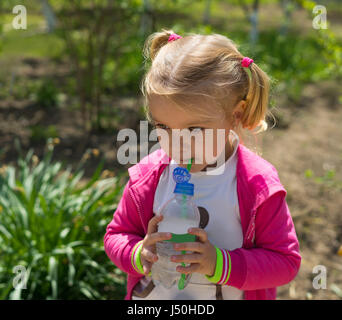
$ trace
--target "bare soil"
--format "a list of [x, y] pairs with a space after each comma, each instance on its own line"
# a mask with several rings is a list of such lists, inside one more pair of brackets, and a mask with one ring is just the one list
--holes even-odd
[[[288, 192], [287, 197], [287, 202], [291, 212], [300, 244], [302, 259], [300, 271], [294, 281], [278, 289], [278, 299], [341, 299], [342, 297], [336, 294], [335, 286], [342, 288], [342, 258], [337, 253], [342, 244], [342, 217], [341, 213], [342, 203], [342, 126], [342, 108], [338, 101], [339, 86], [335, 83], [327, 82], [316, 85], [308, 85], [303, 92], [300, 103], [295, 106], [282, 106], [277, 113], [282, 115], [289, 125], [285, 130], [272, 129], [268, 132], [262, 133], [261, 143], [262, 147], [262, 156], [273, 164], [278, 171], [280, 179]], [[315, 289], [312, 280], [322, 273], [313, 268], [320, 265], [325, 267], [327, 276], [326, 289]], [[330, 170], [335, 172], [334, 178], [324, 183], [320, 184], [305, 176], [305, 171], [311, 169], [315, 177], [322, 177]]]

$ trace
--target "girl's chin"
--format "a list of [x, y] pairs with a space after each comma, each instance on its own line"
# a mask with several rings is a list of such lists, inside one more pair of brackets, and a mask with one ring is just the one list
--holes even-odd
[[187, 163], [179, 162], [176, 163], [181, 167], [186, 167], [189, 165]]
[[[177, 163], [181, 164], [185, 164], [186, 165], [190, 163], [190, 159], [192, 158], [187, 158], [189, 159], [174, 159]], [[192, 164], [194, 161], [194, 159], [192, 159]]]
[[[202, 164], [192, 164], [190, 171], [191, 172], [193, 173], [201, 171], [201, 170], [207, 166], [208, 165]], [[187, 168], [188, 166], [188, 164], [184, 163], [179, 163], [178, 166], [183, 168]]]

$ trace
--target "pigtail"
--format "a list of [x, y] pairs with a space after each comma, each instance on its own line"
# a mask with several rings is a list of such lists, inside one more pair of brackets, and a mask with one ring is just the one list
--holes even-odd
[[249, 86], [247, 95], [246, 100], [246, 106], [244, 112], [242, 116], [242, 125], [252, 131], [255, 127], [260, 126], [262, 127], [256, 133], [262, 132], [267, 130], [267, 124], [265, 118], [267, 111], [268, 105], [270, 84], [270, 80], [268, 76], [258, 65], [253, 62], [249, 67], [250, 74], [248, 78], [249, 78]]
[[145, 68], [147, 72], [143, 75], [142, 80], [140, 84], [140, 88], [142, 93], [145, 98], [145, 102], [144, 111], [146, 117], [150, 122], [149, 115], [147, 111], [148, 108], [147, 103], [147, 95], [149, 83], [152, 81], [150, 80], [151, 74], [151, 69], [150, 62], [153, 62], [162, 47], [169, 43], [169, 39], [170, 35], [174, 33], [172, 29], [162, 29], [162, 31], [153, 33], [148, 36], [144, 44], [143, 49], [143, 55], [145, 60], [144, 62]]
[[166, 29], [162, 29], [162, 31], [160, 32], [156, 32], [149, 35], [144, 44], [143, 51], [144, 59], [153, 61], [159, 51], [162, 47], [168, 43], [168, 40], [171, 34], [174, 33], [172, 30]]

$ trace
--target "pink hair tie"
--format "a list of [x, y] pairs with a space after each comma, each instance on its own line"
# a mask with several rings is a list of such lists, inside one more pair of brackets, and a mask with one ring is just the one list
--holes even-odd
[[254, 62], [254, 60], [248, 57], [244, 57], [241, 62], [242, 67], [244, 67], [248, 68], [250, 65], [250, 64]]
[[172, 33], [169, 37], [168, 42], [170, 42], [176, 40], [180, 38], [181, 38], [183, 37], [175, 33]]

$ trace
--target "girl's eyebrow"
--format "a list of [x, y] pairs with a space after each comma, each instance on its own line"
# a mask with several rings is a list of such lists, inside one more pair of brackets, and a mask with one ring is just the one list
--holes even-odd
[[[205, 124], [211, 121], [207, 120], [203, 119], [204, 120], [197, 120], [199, 121], [189, 123], [184, 125], [185, 127], [189, 127], [199, 124]], [[152, 122], [157, 122], [161, 124], [165, 125], [162, 121], [158, 121], [158, 120], [151, 117]]]

